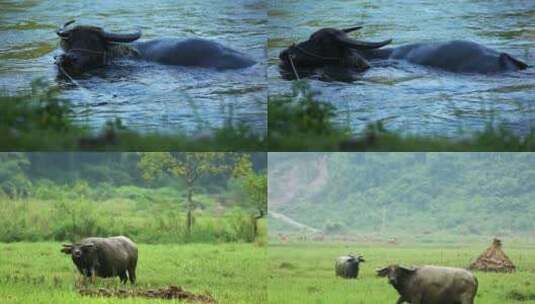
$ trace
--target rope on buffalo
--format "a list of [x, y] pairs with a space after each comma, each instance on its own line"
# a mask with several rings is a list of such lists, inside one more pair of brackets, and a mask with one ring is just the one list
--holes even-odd
[[[57, 65], [62, 74], [68, 78], [70, 82], [77, 86], [84, 95], [89, 99], [94, 100], [96, 99], [92, 92], [85, 88], [81, 85], [70, 75], [65, 70], [60, 64]], [[105, 65], [106, 63], [106, 53], [104, 52], [90, 50], [88, 49], [75, 48], [70, 50], [71, 51], [75, 51], [91, 53], [95, 54], [102, 55], [102, 60]]]
[[293, 56], [291, 55], [288, 56], [289, 60], [289, 61], [295, 76], [297, 80], [300, 80], [299, 74], [298, 73], [293, 62]]
[[64, 76], [66, 76], [69, 80], [72, 83], [79, 88], [80, 92], [88, 99], [93, 101], [93, 103], [96, 99], [96, 98], [92, 92], [85, 88], [81, 85], [60, 66], [62, 65], [58, 65], [58, 67]]

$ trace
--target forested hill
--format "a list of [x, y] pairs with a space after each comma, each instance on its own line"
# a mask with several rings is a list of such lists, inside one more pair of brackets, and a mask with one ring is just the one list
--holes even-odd
[[[270, 210], [287, 216], [301, 223], [329, 232], [434, 233], [496, 235], [522, 233], [535, 233], [535, 155], [518, 153], [375, 153], [291, 154], [269, 154], [269, 198]], [[291, 229], [284, 224], [273, 220], [272, 229]]]

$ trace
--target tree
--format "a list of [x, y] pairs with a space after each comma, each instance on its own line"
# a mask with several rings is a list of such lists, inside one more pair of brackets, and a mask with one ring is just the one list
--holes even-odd
[[28, 195], [31, 185], [31, 181], [26, 175], [26, 170], [30, 163], [25, 153], [19, 152], [7, 152], [5, 153], [0, 153], [0, 194], [4, 193], [11, 198], [18, 198], [22, 196]]
[[138, 166], [141, 169], [143, 178], [148, 181], [152, 180], [163, 174], [169, 174], [181, 178], [184, 182], [187, 188], [187, 200], [186, 204], [187, 214], [187, 232], [190, 236], [194, 220], [192, 213], [195, 206], [193, 198], [194, 187], [201, 177], [208, 175], [214, 175], [232, 171], [237, 163], [239, 163], [243, 155], [239, 153], [207, 152], [145, 152], [141, 154]]
[[256, 238], [258, 231], [258, 220], [264, 217], [267, 213], [267, 176], [265, 172], [259, 173], [254, 172], [250, 159], [247, 157], [241, 157], [234, 170], [234, 175], [242, 192], [244, 195], [244, 199], [240, 201], [240, 205], [246, 209], [251, 211], [251, 220], [253, 228], [253, 237]]

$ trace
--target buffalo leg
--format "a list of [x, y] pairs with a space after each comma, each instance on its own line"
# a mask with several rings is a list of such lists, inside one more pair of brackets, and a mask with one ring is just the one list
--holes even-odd
[[471, 295], [465, 294], [461, 296], [461, 302], [460, 300], [459, 304], [473, 304], [474, 302], [475, 295]]
[[128, 280], [126, 271], [125, 271], [121, 273], [119, 273], [119, 275], [121, 283], [125, 284], [127, 281]]
[[132, 267], [128, 269], [128, 276], [131, 283], [132, 284], [134, 284], [136, 280], [135, 267]]

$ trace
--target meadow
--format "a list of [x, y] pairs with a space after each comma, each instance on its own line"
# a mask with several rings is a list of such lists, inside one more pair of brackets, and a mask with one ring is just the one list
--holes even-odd
[[[266, 287], [266, 248], [251, 244], [233, 243], [227, 244], [148, 245], [139, 243], [139, 255], [136, 288], [159, 288], [171, 285], [179, 286], [188, 291], [200, 294], [209, 294], [219, 303], [247, 304], [267, 302]], [[170, 303], [178, 301], [131, 298], [124, 299], [83, 297], [78, 293], [75, 283], [80, 281], [80, 276], [69, 256], [60, 253], [61, 242], [50, 242], [28, 243], [0, 243], [0, 297], [3, 303], [120, 303]], [[97, 278], [93, 288], [107, 287], [118, 288], [122, 287], [118, 278], [110, 279]], [[125, 288], [132, 288], [129, 283]]]
[[[447, 245], [427, 244], [393, 245], [375, 244], [360, 245], [344, 243], [303, 242], [286, 244], [271, 244], [268, 248], [268, 267], [270, 271], [268, 285], [269, 303], [285, 303], [344, 304], [395, 303], [398, 297], [397, 292], [388, 284], [387, 280], [376, 276], [375, 269], [391, 264], [420, 265], [437, 265], [457, 267], [467, 267], [490, 244], [478, 243], [468, 243], [461, 245], [445, 244]], [[504, 303], [535, 303], [535, 246], [516, 242], [505, 246], [504, 250], [516, 266], [518, 271], [511, 274], [476, 272], [475, 274], [479, 281], [479, 287], [475, 303], [493, 304]], [[352, 280], [337, 278], [334, 273], [334, 263], [335, 257], [349, 253], [362, 254], [367, 262], [361, 264], [358, 280]]]

